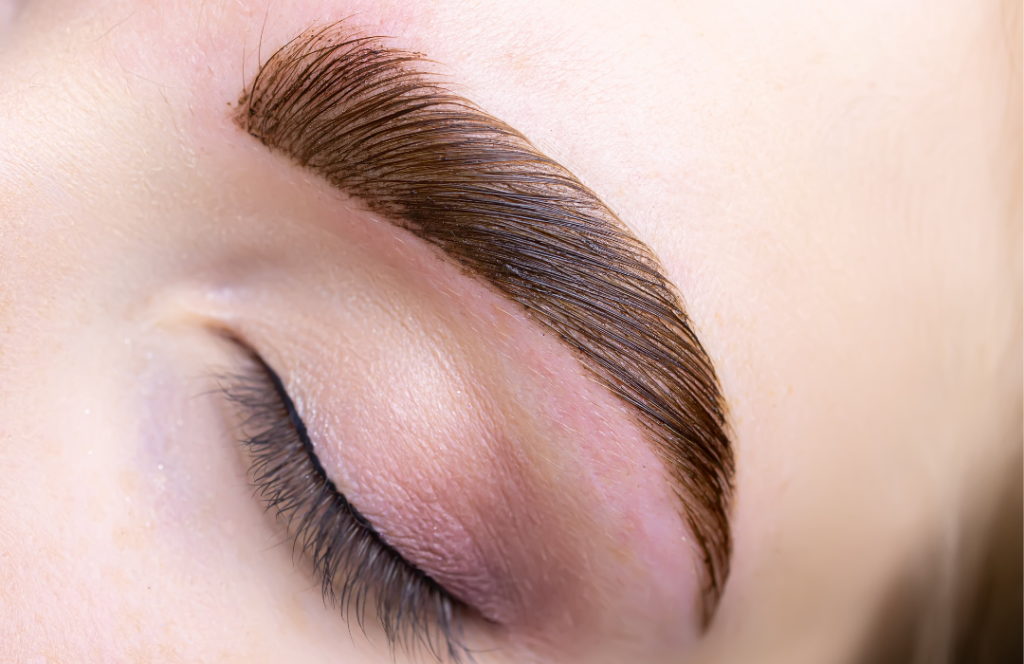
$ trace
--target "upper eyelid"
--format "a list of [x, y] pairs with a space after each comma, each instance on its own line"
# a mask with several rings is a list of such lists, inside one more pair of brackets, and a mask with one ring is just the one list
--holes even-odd
[[734, 463], [725, 425], [724, 405], [711, 362], [691, 328], [678, 297], [653, 253], [577, 178], [537, 150], [519, 132], [445, 89], [420, 67], [421, 55], [388, 48], [380, 39], [354, 36], [340, 23], [308, 31], [269, 58], [244, 96], [237, 122], [269, 147], [283, 152], [392, 221], [443, 250], [452, 259], [525, 308], [535, 321], [553, 331], [612, 392], [634, 407], [681, 488], [684, 511], [705, 564], [704, 617], [709, 619], [728, 573], [731, 544], [728, 517]]
[[[247, 371], [220, 377], [223, 394], [244, 411], [244, 443], [253, 456], [251, 470], [254, 482], [267, 510], [277, 512], [294, 531], [294, 546], [313, 563], [326, 602], [339, 605], [348, 617], [354, 610], [357, 623], [365, 629], [367, 591], [374, 587], [377, 613], [392, 648], [399, 646], [409, 652], [422, 645], [440, 662], [444, 653], [453, 663], [472, 659], [462, 637], [462, 620], [468, 608], [446, 591], [439, 583], [391, 547], [369, 522], [335, 486], [319, 462], [304, 423], [278, 374], [247, 344], [229, 333], [222, 333], [246, 353]], [[295, 457], [289, 440], [291, 431], [299, 438], [303, 454]], [[337, 593], [335, 585], [339, 577], [341, 586]], [[367, 545], [379, 550], [378, 556]]]

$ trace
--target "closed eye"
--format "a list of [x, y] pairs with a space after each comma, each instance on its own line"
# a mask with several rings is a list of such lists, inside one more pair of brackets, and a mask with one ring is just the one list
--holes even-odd
[[365, 631], [367, 619], [375, 618], [381, 624], [390, 647], [412, 652], [423, 648], [438, 661], [458, 662], [471, 658], [463, 640], [463, 621], [470, 609], [389, 545], [328, 477], [316, 455], [306, 427], [278, 374], [257, 354], [250, 350], [248, 365], [242, 372], [226, 376], [221, 380], [226, 399], [237, 407], [242, 423], [242, 443], [251, 460], [249, 473], [257, 494], [267, 510], [287, 527], [296, 553], [306, 558], [312, 565], [319, 580], [325, 603], [339, 608], [346, 620], [354, 620]]

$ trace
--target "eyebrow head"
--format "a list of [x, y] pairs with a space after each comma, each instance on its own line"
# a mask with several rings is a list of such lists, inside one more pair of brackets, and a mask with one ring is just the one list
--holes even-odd
[[610, 391], [632, 406], [675, 482], [686, 520], [703, 563], [703, 618], [709, 621], [728, 574], [731, 544], [728, 514], [734, 470], [733, 454], [725, 429], [724, 406], [712, 364], [693, 331], [678, 296], [652, 251], [629, 231], [622, 221], [570, 172], [537, 150], [521, 133], [446, 89], [427, 69], [423, 55], [386, 47], [380, 37], [355, 36], [340, 23], [309, 30], [271, 55], [242, 99], [237, 123], [271, 149], [282, 152], [381, 215], [443, 251], [450, 259], [523, 307], [535, 322], [553, 332]]

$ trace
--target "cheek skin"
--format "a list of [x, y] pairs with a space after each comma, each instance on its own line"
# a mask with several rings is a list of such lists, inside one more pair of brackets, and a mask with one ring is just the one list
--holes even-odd
[[571, 353], [508, 303], [433, 254], [416, 240], [356, 213], [339, 219], [336, 207], [324, 205], [324, 222], [344, 238], [319, 235], [280, 244], [290, 248], [254, 267], [236, 266], [231, 273], [203, 277], [217, 288], [196, 287], [172, 295], [170, 310], [236, 330], [282, 373], [328, 474], [392, 545], [454, 593], [529, 647], [585, 650], [583, 635], [598, 630], [640, 643], [682, 643], [696, 636], [697, 566], [679, 510], [659, 462], [625, 408], [583, 370]]

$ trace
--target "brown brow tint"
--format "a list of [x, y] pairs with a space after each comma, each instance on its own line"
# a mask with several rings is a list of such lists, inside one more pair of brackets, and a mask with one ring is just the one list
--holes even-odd
[[710, 619], [728, 573], [731, 544], [728, 511], [734, 465], [716, 375], [655, 255], [573, 174], [540, 152], [519, 132], [448, 90], [429, 72], [423, 55], [386, 47], [381, 37], [356, 37], [340, 23], [309, 30], [270, 57], [242, 99], [237, 123], [270, 148], [282, 152], [385, 217], [438, 248], [465, 269], [524, 307], [535, 322], [554, 332], [611, 391], [633, 407], [675, 480], [685, 516], [704, 561], [703, 601], [705, 622]]

